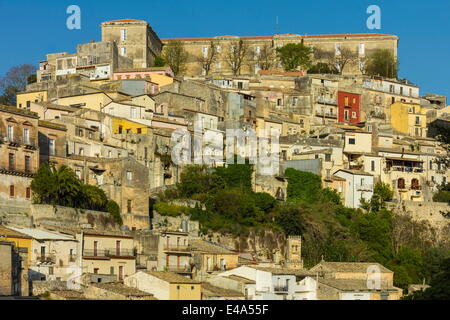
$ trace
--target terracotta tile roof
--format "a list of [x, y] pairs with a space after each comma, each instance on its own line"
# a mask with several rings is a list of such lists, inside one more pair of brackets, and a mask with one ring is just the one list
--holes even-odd
[[38, 122], [40, 127], [45, 127], [53, 129], [67, 131], [67, 127], [65, 125], [48, 121], [43, 120], [39, 120], [39, 122]]
[[38, 119], [39, 117], [37, 113], [29, 111], [24, 109], [20, 109], [14, 106], [0, 105], [0, 112], [2, 111], [8, 113], [16, 114], [29, 117]]
[[267, 272], [278, 275], [291, 275], [306, 276], [313, 275], [315, 274], [305, 269], [300, 269], [282, 268], [268, 267], [252, 266], [248, 266], [251, 268], [262, 271]]
[[228, 254], [237, 255], [237, 253], [236, 253], [216, 244], [211, 243], [204, 240], [190, 240], [189, 243], [190, 247], [192, 247], [192, 251], [198, 251], [207, 253], [220, 254]]
[[140, 271], [155, 277], [167, 282], [172, 283], [178, 283], [197, 284], [201, 284], [201, 282], [193, 280], [188, 278], [172, 272], [162, 271]]
[[109, 291], [110, 291], [127, 296], [140, 297], [144, 297], [153, 296], [153, 294], [145, 292], [135, 288], [130, 287], [120, 283], [94, 283], [90, 285]]
[[381, 272], [388, 273], [392, 273], [392, 271], [378, 263], [372, 262], [329, 262], [323, 261], [309, 270], [315, 272], [320, 270], [327, 272], [361, 272], [366, 273], [369, 266], [376, 266], [380, 268]]
[[206, 282], [202, 283], [202, 294], [206, 296], [213, 297], [243, 297], [245, 296], [241, 293], [236, 291], [230, 290], [224, 288], [218, 287]]
[[0, 237], [6, 237], [17, 238], [28, 239], [32, 239], [30, 236], [14, 230], [8, 228], [2, 225], [0, 225]]
[[106, 23], [117, 23], [134, 22], [143, 22], [147, 23], [147, 22], [143, 20], [129, 19], [121, 19], [119, 20], [114, 20], [103, 22]]
[[[284, 34], [271, 36], [243, 36], [238, 38], [245, 40], [258, 40], [271, 39], [289, 36], [295, 36], [307, 39], [322, 38], [340, 38], [371, 37], [387, 37], [398, 38], [394, 35], [385, 34], [377, 33], [367, 33], [365, 34], [335, 34], [313, 35]], [[239, 37], [237, 36], [219, 36], [215, 37], [208, 37], [186, 38], [171, 38], [161, 39], [162, 42], [181, 41], [205, 41], [214, 40], [223, 37]]]
[[[366, 280], [348, 279], [320, 279], [318, 280], [319, 284], [323, 284], [337, 289], [343, 291], [377, 291], [374, 289], [369, 289]], [[385, 289], [389, 289], [394, 290], [398, 288], [393, 287], [387, 288]]]

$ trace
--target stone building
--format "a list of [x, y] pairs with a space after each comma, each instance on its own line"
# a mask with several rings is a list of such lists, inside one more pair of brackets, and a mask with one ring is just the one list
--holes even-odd
[[145, 68], [153, 66], [155, 57], [160, 55], [162, 47], [162, 42], [147, 22], [141, 20], [129, 19], [124, 19], [118, 20], [104, 22], [101, 24], [102, 34], [102, 41], [115, 42], [119, 50], [119, 55], [132, 59], [134, 68]]
[[26, 249], [16, 247], [14, 243], [9, 241], [0, 240], [0, 296], [29, 296], [28, 281], [28, 272], [27, 255], [28, 253]]
[[39, 163], [38, 132], [38, 118], [37, 114], [29, 111], [7, 106], [0, 106], [0, 201], [4, 204], [0, 207], [5, 207], [5, 210], [15, 210], [27, 213], [31, 198], [31, 190], [30, 185], [33, 174], [37, 171]]
[[[354, 34], [320, 35], [276, 34], [272, 36], [248, 36], [244, 37], [232, 36], [222, 36], [199, 38], [182, 38], [162, 39], [163, 45], [169, 45], [174, 42], [181, 42], [188, 53], [189, 57], [187, 64], [186, 74], [192, 76], [205, 74], [203, 67], [202, 58], [207, 58], [211, 49], [211, 44], [216, 47], [218, 58], [212, 66], [211, 74], [217, 74], [228, 75], [232, 74], [230, 61], [227, 57], [231, 47], [237, 45], [241, 39], [248, 48], [248, 57], [246, 63], [241, 69], [240, 74], [246, 75], [253, 74], [257, 74], [261, 68], [258, 58], [262, 50], [273, 50], [286, 44], [291, 43], [299, 43], [303, 41], [306, 45], [321, 49], [333, 55], [340, 55], [342, 48], [350, 48], [359, 59], [359, 61], [352, 64], [345, 68], [343, 72], [348, 74], [361, 73], [360, 65], [375, 49], [389, 49], [397, 57], [397, 53], [398, 37], [393, 35], [379, 34]], [[281, 71], [281, 65], [276, 65], [277, 69]]]

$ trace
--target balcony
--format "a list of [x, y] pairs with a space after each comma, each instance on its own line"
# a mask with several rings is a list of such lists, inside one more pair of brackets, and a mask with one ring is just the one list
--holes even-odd
[[335, 113], [326, 112], [320, 111], [316, 111], [316, 116], [321, 117], [337, 119], [338, 115]]
[[164, 251], [167, 252], [175, 252], [190, 253], [190, 248], [189, 246], [175, 245], [167, 245], [164, 247]]
[[84, 250], [83, 251], [83, 257], [115, 258], [121, 258], [125, 257], [126, 258], [134, 258], [136, 255], [134, 250], [128, 249], [110, 249], [98, 250], [86, 249]]
[[317, 96], [316, 101], [317, 103], [326, 104], [335, 105], [337, 104], [337, 100], [334, 98], [328, 98], [321, 96]]
[[46, 255], [41, 255], [37, 257], [37, 262], [40, 264], [54, 264], [56, 263], [56, 259], [55, 255], [51, 255], [50, 254]]
[[186, 266], [166, 266], [165, 269], [170, 272], [179, 273], [191, 274], [192, 272], [192, 271], [189, 265], [184, 265]]
[[274, 286], [274, 292], [277, 293], [277, 292], [280, 293], [287, 293], [288, 291], [288, 286], [284, 285], [286, 286]]
[[386, 172], [395, 171], [399, 172], [416, 173], [420, 173], [424, 172], [424, 169], [421, 167], [415, 167], [397, 166], [393, 166], [391, 167], [387, 167], [383, 170]]
[[370, 116], [374, 118], [378, 118], [384, 120], [386, 119], [386, 114], [382, 112], [371, 111], [370, 114]]

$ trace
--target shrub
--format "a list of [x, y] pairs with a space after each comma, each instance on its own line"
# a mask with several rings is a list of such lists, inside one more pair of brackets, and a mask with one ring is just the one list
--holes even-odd
[[155, 204], [153, 208], [160, 214], [164, 216], [164, 215], [171, 216], [179, 216], [183, 214], [189, 215], [191, 209], [188, 207], [165, 203], [166, 202], [159, 202]]

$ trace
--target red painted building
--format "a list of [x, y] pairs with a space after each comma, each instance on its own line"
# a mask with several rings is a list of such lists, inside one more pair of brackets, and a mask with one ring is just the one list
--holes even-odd
[[356, 123], [360, 122], [361, 114], [361, 96], [362, 95], [348, 92], [340, 91], [338, 93], [338, 122]]

